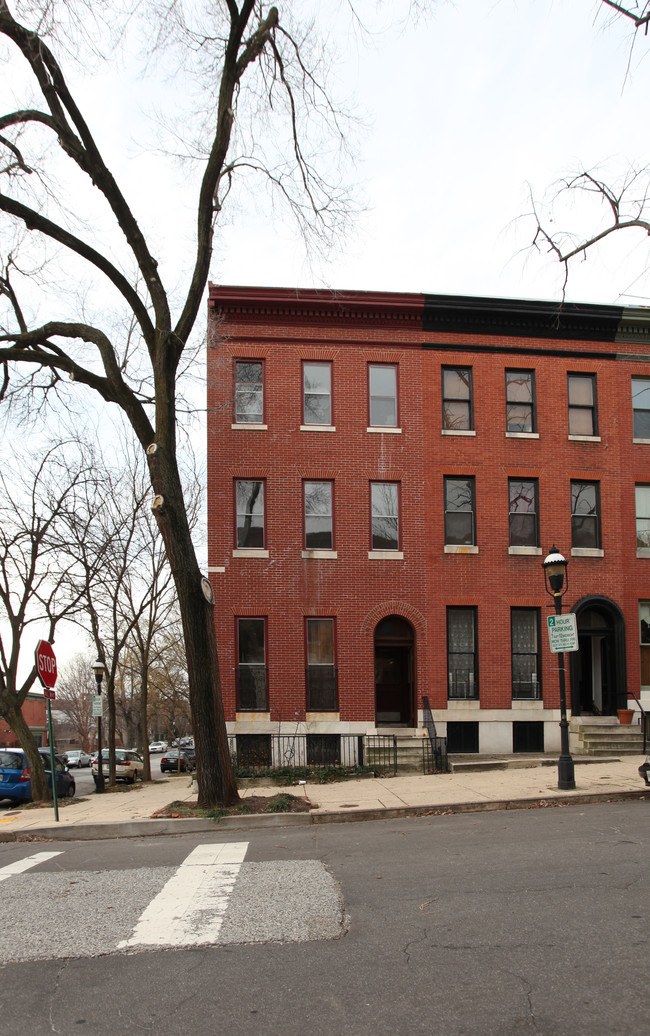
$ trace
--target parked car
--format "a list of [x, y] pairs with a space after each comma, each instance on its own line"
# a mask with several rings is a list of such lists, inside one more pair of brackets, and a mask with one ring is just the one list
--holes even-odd
[[[116, 779], [121, 780], [134, 784], [138, 778], [142, 778], [144, 767], [143, 759], [135, 750], [121, 749], [115, 749]], [[109, 751], [106, 747], [102, 752], [102, 772], [104, 781], [109, 779]], [[98, 782], [98, 758], [93, 758], [92, 772], [96, 785]]]
[[168, 747], [167, 742], [163, 741], [155, 741], [149, 744], [149, 753], [161, 753], [165, 751]]
[[[0, 753], [0, 799], [8, 799], [13, 803], [32, 801], [30, 772], [24, 751], [19, 748], [1, 748]], [[62, 756], [55, 755], [56, 791], [59, 798], [74, 797], [76, 788], [74, 779], [68, 770], [65, 760]], [[52, 788], [50, 748], [39, 748], [45, 769], [49, 787]]]
[[63, 754], [69, 768], [77, 767], [75, 768], [89, 767], [91, 766], [92, 758], [89, 754], [81, 750], [70, 750]]
[[179, 749], [172, 749], [163, 754], [160, 765], [161, 773], [166, 772], [184, 772], [189, 772], [195, 768], [195, 758], [194, 753], [187, 750], [180, 750], [180, 766], [179, 763]]

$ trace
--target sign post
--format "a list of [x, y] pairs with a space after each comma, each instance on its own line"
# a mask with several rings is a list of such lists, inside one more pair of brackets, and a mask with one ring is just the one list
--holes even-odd
[[43, 693], [46, 698], [48, 733], [48, 738], [50, 749], [50, 758], [54, 815], [55, 822], [59, 821], [56, 782], [56, 775], [51, 713], [51, 700], [55, 699], [54, 687], [57, 677], [57, 669], [56, 658], [52, 646], [49, 642], [41, 640], [37, 645], [35, 652], [35, 659], [38, 675], [43, 687]]

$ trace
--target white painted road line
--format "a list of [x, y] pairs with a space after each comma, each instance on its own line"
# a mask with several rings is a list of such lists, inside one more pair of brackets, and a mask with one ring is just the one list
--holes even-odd
[[41, 852], [6, 866], [0, 869], [0, 882], [12, 876], [23, 872], [49, 859], [60, 855], [63, 851], [53, 851], [51, 852]]
[[142, 914], [130, 938], [117, 944], [119, 949], [140, 946], [191, 946], [216, 942], [227, 906], [249, 843], [206, 844], [197, 846], [181, 865], [159, 894], [152, 900]]

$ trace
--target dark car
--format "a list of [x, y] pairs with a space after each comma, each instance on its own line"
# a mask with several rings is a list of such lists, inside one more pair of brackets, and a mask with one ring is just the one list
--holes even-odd
[[[19, 748], [0, 748], [0, 799], [8, 799], [13, 803], [32, 801], [31, 779], [27, 759], [23, 750]], [[56, 791], [59, 798], [74, 797], [76, 788], [74, 779], [68, 770], [63, 756], [55, 755]], [[46, 748], [38, 748], [42, 758], [49, 787], [52, 788], [50, 749]]]
[[160, 766], [161, 772], [179, 772], [189, 772], [195, 768], [195, 755], [193, 751], [185, 750], [180, 750], [180, 766], [179, 763], [179, 751], [175, 748], [164, 753], [162, 757]]

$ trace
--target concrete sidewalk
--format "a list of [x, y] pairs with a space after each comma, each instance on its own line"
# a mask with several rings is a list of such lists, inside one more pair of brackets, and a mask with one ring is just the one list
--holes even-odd
[[43, 838], [54, 839], [79, 839], [191, 832], [273, 825], [290, 825], [347, 821], [438, 812], [459, 812], [530, 807], [535, 804], [551, 805], [637, 798], [650, 800], [650, 791], [638, 775], [638, 768], [645, 760], [645, 756], [630, 756], [602, 761], [574, 759], [576, 784], [574, 792], [557, 790], [557, 764], [549, 759], [537, 760], [537, 765], [522, 767], [521, 760], [501, 760], [500, 768], [429, 775], [416, 775], [350, 780], [326, 785], [314, 784], [283, 787], [273, 785], [247, 787], [239, 790], [243, 800], [254, 795], [274, 795], [282, 791], [306, 797], [314, 806], [308, 813], [229, 816], [220, 820], [196, 819], [153, 819], [153, 814], [173, 801], [189, 801], [196, 798], [196, 787], [187, 775], [173, 776], [120, 792], [89, 796], [59, 806], [59, 822], [55, 824], [53, 807], [0, 810], [0, 841]]

